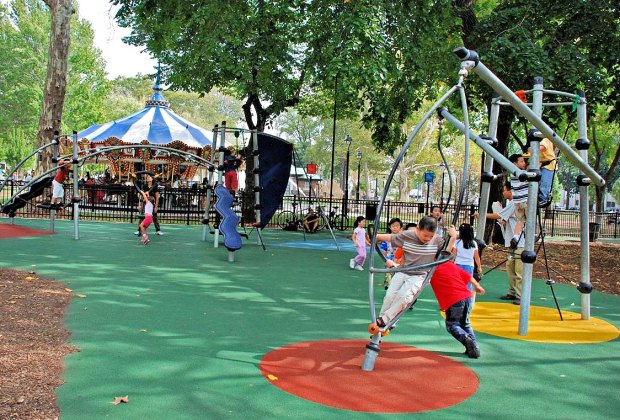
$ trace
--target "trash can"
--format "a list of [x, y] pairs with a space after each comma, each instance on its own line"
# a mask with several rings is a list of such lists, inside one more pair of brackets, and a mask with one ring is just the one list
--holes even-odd
[[365, 218], [369, 221], [366, 223], [369, 223], [375, 219], [376, 218], [377, 210], [377, 206], [376, 204], [372, 204], [368, 203], [370, 204], [366, 204], [365, 211]]
[[589, 225], [589, 240], [590, 242], [594, 242], [598, 239], [600, 231], [600, 223], [590, 222]]

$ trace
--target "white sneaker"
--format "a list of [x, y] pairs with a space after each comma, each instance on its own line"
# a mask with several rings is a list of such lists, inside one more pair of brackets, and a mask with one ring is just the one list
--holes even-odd
[[364, 268], [358, 264], [357, 263], [354, 267], [355, 270], [360, 271], [364, 271]]
[[139, 236], [140, 235], [140, 231], [138, 231], [140, 230], [136, 231], [135, 230], [134, 235]]
[[354, 259], [350, 259], [349, 266], [351, 269], [355, 269], [354, 268], [356, 264]]
[[158, 236], [164, 235], [164, 233], [160, 231], [156, 231], [156, 235], [160, 235]]

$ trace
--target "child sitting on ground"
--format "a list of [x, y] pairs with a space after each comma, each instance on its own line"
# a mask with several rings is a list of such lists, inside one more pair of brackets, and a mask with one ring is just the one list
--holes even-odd
[[[398, 234], [377, 234], [377, 241], [390, 241], [391, 246], [402, 247], [404, 251], [403, 261], [405, 266], [416, 266], [427, 263], [433, 262], [438, 251], [442, 249], [445, 240], [436, 236], [437, 220], [430, 216], [424, 216], [413, 230], [405, 230]], [[399, 272], [394, 274], [385, 296], [383, 304], [376, 322], [379, 327], [384, 327], [410, 304], [422, 286], [430, 268], [424, 268], [405, 272]], [[449, 237], [456, 237], [456, 229], [452, 225], [448, 230]]]
[[470, 308], [472, 297], [472, 293], [467, 287], [471, 283], [475, 291], [480, 294], [484, 294], [485, 290], [479, 284], [470, 274], [453, 263], [449, 261], [438, 266], [433, 273], [430, 284], [442, 311], [446, 313], [445, 323], [447, 331], [458, 341], [464, 345], [466, 349], [466, 353], [469, 358], [476, 358], [480, 357], [480, 352], [473, 329], [471, 327], [469, 319]]

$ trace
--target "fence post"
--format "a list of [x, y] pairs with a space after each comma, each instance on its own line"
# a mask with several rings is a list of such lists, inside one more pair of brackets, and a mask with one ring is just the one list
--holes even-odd
[[186, 223], [189, 227], [190, 223], [190, 219], [191, 203], [191, 198], [190, 189], [185, 189], [184, 192], [186, 196]]

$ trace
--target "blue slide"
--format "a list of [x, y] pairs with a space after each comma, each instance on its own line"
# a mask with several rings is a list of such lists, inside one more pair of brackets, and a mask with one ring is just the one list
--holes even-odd
[[231, 208], [234, 199], [228, 190], [222, 185], [217, 185], [214, 190], [217, 200], [214, 206], [216, 211], [219, 213], [222, 218], [219, 227], [219, 229], [224, 238], [224, 244], [227, 249], [232, 252], [239, 250], [242, 246], [241, 236], [237, 230], [237, 226], [239, 222], [239, 218]]

